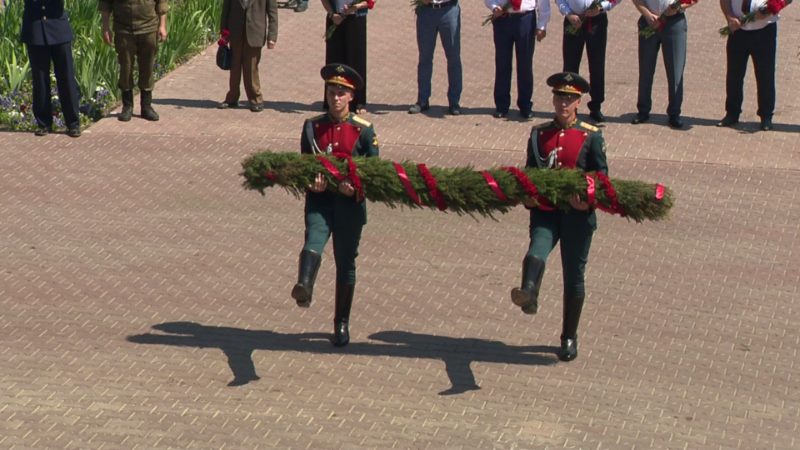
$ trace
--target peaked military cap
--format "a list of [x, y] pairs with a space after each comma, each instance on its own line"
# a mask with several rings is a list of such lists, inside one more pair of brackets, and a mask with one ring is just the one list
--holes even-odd
[[565, 93], [578, 95], [582, 95], [590, 90], [590, 86], [588, 82], [578, 74], [570, 72], [562, 72], [551, 75], [547, 80], [547, 84], [553, 88], [552, 93]]
[[325, 81], [326, 84], [334, 84], [343, 86], [355, 90], [359, 89], [363, 84], [363, 80], [356, 70], [344, 64], [339, 63], [327, 64], [321, 69], [320, 74]]

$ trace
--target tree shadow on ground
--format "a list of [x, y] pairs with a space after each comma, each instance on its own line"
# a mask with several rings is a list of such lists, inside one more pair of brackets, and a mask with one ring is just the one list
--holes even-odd
[[328, 341], [330, 335], [323, 333], [280, 333], [267, 330], [249, 330], [227, 327], [208, 326], [192, 322], [168, 322], [152, 326], [160, 333], [150, 333], [128, 336], [127, 340], [134, 343], [203, 348], [219, 348], [225, 354], [234, 377], [228, 386], [240, 386], [259, 379], [252, 357], [253, 350], [282, 351], [321, 354], [341, 354], [434, 359], [443, 360], [451, 387], [438, 393], [441, 395], [451, 395], [479, 389], [470, 367], [471, 362], [483, 362], [525, 365], [549, 365], [557, 363], [556, 354], [558, 348], [550, 346], [510, 346], [498, 341], [468, 338], [458, 338], [398, 331], [383, 331], [370, 335], [369, 339], [380, 342], [352, 342], [344, 348], [334, 348]]

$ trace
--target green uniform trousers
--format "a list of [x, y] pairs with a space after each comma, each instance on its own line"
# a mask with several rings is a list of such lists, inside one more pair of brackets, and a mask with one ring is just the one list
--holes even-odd
[[530, 245], [526, 256], [534, 256], [545, 262], [557, 243], [560, 243], [563, 277], [564, 293], [565, 299], [585, 296], [585, 289], [584, 276], [593, 233], [596, 228], [596, 218], [594, 212], [584, 212], [573, 210], [568, 212], [556, 211], [543, 211], [535, 209], [531, 211], [530, 230]]
[[305, 243], [303, 249], [313, 251], [321, 255], [326, 244], [331, 235], [333, 236], [333, 248], [336, 267], [336, 282], [347, 285], [354, 285], [356, 281], [356, 260], [362, 229], [366, 221], [366, 210], [363, 203], [359, 203], [348, 197], [327, 192], [320, 194], [311, 193], [307, 194], [305, 209]]
[[153, 72], [158, 47], [157, 38], [157, 30], [151, 33], [135, 34], [114, 33], [114, 42], [120, 68], [120, 73], [118, 87], [123, 91], [133, 90], [134, 86], [134, 78], [133, 73], [134, 65], [138, 63], [138, 86], [141, 91], [152, 91], [155, 83]]

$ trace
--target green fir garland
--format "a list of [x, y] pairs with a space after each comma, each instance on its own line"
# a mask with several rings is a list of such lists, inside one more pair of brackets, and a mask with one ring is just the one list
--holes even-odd
[[[619, 214], [636, 222], [665, 219], [673, 203], [671, 191], [662, 185], [629, 180], [609, 179], [601, 174], [562, 169], [556, 170], [521, 168], [519, 172], [524, 173], [538, 192], [537, 200], [556, 208], [569, 209], [569, 198], [577, 194], [585, 201], [589, 200], [589, 178], [593, 182], [596, 205], [604, 211]], [[446, 168], [430, 167], [428, 171], [435, 181], [437, 189], [446, 208], [459, 214], [478, 215], [491, 218], [495, 212], [505, 213], [523, 200], [530, 198], [530, 185], [526, 186], [512, 172], [514, 168], [493, 168], [486, 171], [476, 171], [470, 167]], [[325, 175], [329, 190], [336, 192], [338, 181], [344, 177], [353, 179], [348, 172], [348, 160], [330, 155], [305, 155], [297, 153], [282, 153], [262, 152], [250, 156], [242, 163], [245, 188], [259, 191], [263, 195], [266, 188], [279, 185], [295, 196], [303, 195], [318, 173]], [[411, 193], [404, 185], [394, 162], [377, 158], [359, 158], [350, 160], [357, 168], [357, 176], [367, 200], [383, 203], [393, 208], [399, 206], [437, 208], [437, 197], [420, 172], [419, 164], [406, 161], [399, 164], [406, 173]], [[495, 183], [500, 193], [493, 189], [482, 172], [486, 172]], [[333, 168], [333, 172], [318, 158], [326, 158], [328, 166]], [[419, 203], [412, 199], [415, 192]], [[611, 189], [605, 181], [610, 181]]]

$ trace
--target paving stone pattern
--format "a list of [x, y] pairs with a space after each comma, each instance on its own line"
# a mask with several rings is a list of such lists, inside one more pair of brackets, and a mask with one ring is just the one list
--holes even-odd
[[[162, 121], [120, 123], [112, 116], [91, 126], [79, 140], [56, 134], [39, 139], [28, 133], [0, 133], [0, 400], [0, 448], [117, 449], [188, 448], [377, 448], [786, 449], [799, 447], [798, 306], [800, 119], [797, 7], [788, 7], [779, 25], [778, 102], [773, 133], [756, 132], [755, 80], [749, 69], [742, 127], [722, 130], [713, 125], [724, 113], [724, 41], [715, 32], [723, 23], [717, 2], [702, 2], [688, 12], [690, 37], [683, 116], [690, 127], [682, 132], [667, 128], [664, 66], [657, 66], [652, 123], [632, 127], [637, 83], [635, 9], [626, 1], [610, 14], [605, 137], [613, 176], [664, 182], [675, 191], [676, 205], [669, 221], [639, 224], [603, 214], [590, 256], [587, 304], [580, 331], [580, 357], [564, 364], [555, 358], [561, 319], [561, 273], [557, 251], [550, 258], [538, 316], [523, 315], [509, 300], [527, 244], [527, 214], [521, 207], [494, 220], [371, 204], [361, 250], [350, 346], [337, 350], [328, 343], [333, 311], [333, 257], [328, 246], [311, 309], [298, 309], [290, 297], [303, 233], [302, 201], [274, 188], [264, 197], [241, 188], [240, 161], [257, 150], [297, 151], [302, 119], [320, 112], [322, 86], [317, 74], [323, 60], [323, 10], [314, 1], [304, 14], [282, 9], [278, 48], [264, 53], [261, 66], [266, 108], [262, 113], [214, 108], [225, 94], [227, 75], [215, 68], [213, 46], [157, 83], [154, 100]], [[385, 158], [444, 166], [522, 164], [530, 125], [546, 120], [551, 109], [545, 76], [560, 69], [561, 18], [555, 13], [546, 39], [536, 45], [535, 120], [492, 119], [493, 51], [490, 28], [479, 26], [487, 11], [480, 2], [463, 2], [462, 40], [465, 80], [462, 117], [446, 116], [444, 53], [437, 49], [431, 112], [412, 116], [405, 111], [416, 98], [416, 49], [413, 14], [405, 1], [383, 1], [369, 15], [369, 112], [365, 117], [375, 123]]]

